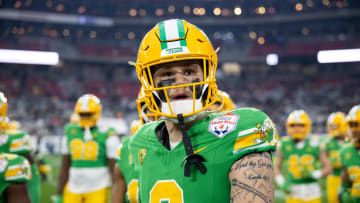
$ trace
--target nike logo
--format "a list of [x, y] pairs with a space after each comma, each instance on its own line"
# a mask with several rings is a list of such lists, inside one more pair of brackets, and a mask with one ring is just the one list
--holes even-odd
[[194, 154], [196, 154], [200, 152], [201, 151], [205, 150], [207, 147], [207, 146], [204, 147], [194, 151]]

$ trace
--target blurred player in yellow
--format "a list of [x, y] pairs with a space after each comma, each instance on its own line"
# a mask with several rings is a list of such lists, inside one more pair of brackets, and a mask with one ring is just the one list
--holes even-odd
[[344, 142], [346, 135], [347, 131], [347, 127], [345, 118], [345, 114], [341, 112], [331, 113], [328, 118], [326, 126], [328, 133], [329, 138], [326, 141], [323, 146], [326, 151], [333, 168], [333, 173], [327, 177], [327, 196], [328, 202], [335, 203], [339, 202], [338, 199], [338, 190], [340, 186], [341, 182], [341, 176], [340, 178], [341, 170], [340, 153], [340, 149]]
[[27, 159], [19, 155], [6, 153], [3, 151], [7, 150], [7, 145], [8, 135], [4, 134], [3, 133], [7, 124], [5, 120], [7, 111], [7, 99], [4, 94], [0, 91], [0, 203], [5, 203], [9, 202], [14, 203], [30, 203], [31, 201], [29, 194], [28, 188], [27, 184], [31, 178], [31, 172], [30, 165]]
[[94, 95], [86, 94], [79, 98], [75, 106], [75, 113], [80, 116], [77, 123], [70, 123], [65, 126], [65, 140], [62, 148], [63, 156], [56, 198], [54, 198], [54, 202], [75, 203], [107, 203], [112, 179], [111, 175], [115, 162], [116, 152], [116, 148], [120, 143], [118, 138], [112, 129], [108, 129], [102, 132], [97, 125], [101, 115], [102, 109], [99, 98]]
[[[41, 191], [40, 184], [40, 180], [39, 171], [37, 166], [31, 153], [32, 149], [31, 143], [29, 135], [25, 132], [18, 129], [9, 129], [9, 120], [4, 116], [1, 120], [1, 124], [4, 128], [0, 134], [0, 153], [8, 153], [20, 155], [24, 157], [28, 160], [31, 165], [31, 178], [28, 184], [28, 188], [30, 195], [31, 201], [35, 203], [40, 203], [40, 194], [41, 196], [40, 189]], [[6, 98], [4, 94], [0, 92], [1, 101], [0, 102], [2, 114], [6, 115], [7, 107], [8, 103]]]
[[342, 168], [341, 175], [341, 187], [339, 193], [339, 198], [342, 203], [356, 203], [360, 202], [360, 140], [360, 105], [356, 105], [351, 108], [346, 118], [347, 123], [350, 129], [350, 142], [343, 145], [340, 151], [340, 155]]
[[157, 120], [158, 118], [155, 113], [151, 113], [145, 105], [143, 88], [141, 88], [136, 101], [137, 105], [139, 120], [135, 120], [131, 122], [130, 128], [130, 132], [131, 136], [125, 136], [122, 140], [122, 142], [118, 148], [118, 156], [116, 161], [117, 163], [114, 168], [114, 182], [112, 192], [112, 203], [120, 203], [124, 202], [129, 203], [139, 203], [138, 190], [138, 173], [135, 171], [131, 155], [130, 155], [128, 146], [132, 135], [134, 135], [139, 128], [146, 123], [152, 121]]
[[[283, 191], [287, 194], [286, 199], [286, 203], [321, 203], [321, 194], [320, 187], [317, 181], [320, 178], [325, 177], [332, 172], [331, 164], [326, 155], [326, 151], [320, 149], [319, 137], [309, 136], [311, 129], [311, 120], [305, 111], [301, 110], [294, 110], [287, 118], [286, 126], [288, 135], [281, 138], [276, 154], [276, 159], [274, 171], [275, 173], [275, 181]], [[286, 177], [282, 170], [282, 168], [285, 161], [287, 162], [287, 172]], [[321, 169], [314, 168], [318, 159], [321, 163]]]
[[225, 92], [220, 90], [218, 90], [218, 96], [214, 103], [207, 109], [210, 111], [220, 112], [231, 111], [235, 109], [235, 106], [232, 100], [229, 95]]

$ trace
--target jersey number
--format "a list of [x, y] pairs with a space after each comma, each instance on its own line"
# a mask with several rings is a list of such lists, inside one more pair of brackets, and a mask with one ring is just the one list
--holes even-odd
[[330, 151], [329, 155], [331, 160], [335, 160], [332, 162], [333, 168], [337, 168], [337, 169], [341, 167], [340, 156], [340, 155], [339, 151]]
[[153, 187], [150, 193], [150, 203], [182, 203], [184, 202], [183, 197], [183, 192], [181, 188], [176, 182], [175, 180], [164, 180], [160, 181], [157, 181]]
[[127, 187], [127, 192], [128, 198], [130, 203], [136, 203], [140, 202], [138, 200], [138, 180], [134, 179], [130, 181]]
[[72, 158], [74, 160], [96, 160], [98, 156], [98, 143], [94, 141], [90, 141], [84, 142], [82, 140], [78, 139], [75, 139], [71, 141], [70, 146]]
[[348, 168], [350, 169], [348, 170], [350, 178], [352, 182], [351, 196], [352, 195], [358, 197], [360, 197], [360, 168], [357, 166], [353, 166]]
[[291, 155], [289, 158], [288, 165], [288, 169], [289, 173], [291, 173], [294, 178], [297, 179], [302, 178], [302, 171], [306, 170], [310, 172], [314, 171], [314, 166], [315, 162], [314, 161], [314, 157], [310, 155], [304, 155], [300, 157], [297, 155]]

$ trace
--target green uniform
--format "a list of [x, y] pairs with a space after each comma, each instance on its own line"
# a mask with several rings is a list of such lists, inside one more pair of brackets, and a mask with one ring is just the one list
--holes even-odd
[[125, 179], [127, 187], [126, 201], [127, 203], [134, 202], [138, 202], [138, 174], [135, 170], [131, 155], [129, 152], [129, 142], [131, 138], [130, 136], [126, 136], [122, 139], [122, 143], [118, 149], [118, 157], [116, 160], [117, 164], [119, 167]]
[[29, 163], [24, 157], [13, 154], [0, 153], [0, 203], [5, 203], [4, 195], [3, 194], [7, 187], [13, 183], [17, 183], [28, 182], [31, 177], [31, 172]]
[[350, 193], [355, 202], [360, 202], [360, 153], [355, 147], [352, 143], [346, 143], [341, 149], [340, 151], [341, 163], [346, 169], [349, 175], [351, 182], [351, 186]]
[[286, 179], [290, 184], [295, 183], [295, 184], [310, 183], [317, 181], [311, 176], [313, 171], [316, 169], [316, 162], [318, 159], [320, 151], [319, 137], [313, 136], [308, 136], [305, 140], [304, 146], [302, 148], [298, 149], [295, 144], [293, 138], [289, 136], [283, 136], [280, 141], [280, 149], [284, 159], [287, 163], [287, 169], [288, 173], [287, 174]]
[[331, 161], [333, 169], [333, 175], [336, 176], [340, 176], [341, 174], [341, 168], [340, 155], [340, 151], [341, 145], [345, 142], [338, 142], [333, 136], [326, 141], [324, 143], [324, 150], [326, 150], [328, 152], [330, 161]]
[[108, 163], [107, 158], [116, 158], [116, 149], [119, 144], [120, 143], [112, 128], [102, 132], [97, 126], [89, 130], [90, 137], [86, 137], [86, 131], [76, 124], [69, 124], [65, 126], [66, 140], [63, 147], [63, 154], [69, 154], [71, 158], [69, 178], [68, 181], [68, 188], [70, 192], [81, 194], [96, 191], [111, 186], [111, 179], [108, 167]]
[[267, 115], [261, 111], [254, 109], [244, 108], [218, 114], [213, 114], [198, 121], [187, 131], [192, 143], [194, 152], [204, 157], [206, 161], [203, 162], [207, 169], [207, 173], [203, 174], [196, 168], [192, 168], [190, 177], [184, 177], [184, 168], [180, 165], [186, 156], [183, 141], [170, 151], [162, 145], [157, 138], [155, 130], [158, 126], [162, 125], [164, 121], [152, 122], [146, 124], [135, 134], [130, 143], [130, 150], [135, 164], [135, 168], [139, 171], [139, 190], [141, 202], [154, 202], [158, 203], [171, 202], [206, 202], [211, 203], [226, 202], [230, 202], [231, 184], [228, 175], [231, 167], [233, 163], [247, 154], [255, 152], [272, 151], [276, 149], [277, 135], [275, 126]]
[[[22, 131], [16, 130], [6, 130], [4, 134], [0, 136], [0, 152], [7, 153], [12, 153], [20, 155], [30, 154], [32, 150], [31, 144], [30, 142], [30, 138], [28, 134]], [[38, 203], [40, 202], [41, 192], [40, 177], [38, 168], [36, 164], [37, 163], [32, 163], [31, 166], [32, 177], [28, 184], [29, 191], [32, 203]]]

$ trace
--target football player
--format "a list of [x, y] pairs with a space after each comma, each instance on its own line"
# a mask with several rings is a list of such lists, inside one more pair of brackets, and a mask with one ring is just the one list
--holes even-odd
[[[112, 192], [112, 203], [126, 202], [129, 203], [139, 203], [138, 190], [138, 174], [135, 170], [131, 155], [129, 152], [129, 147], [128, 147], [131, 136], [125, 136], [122, 141], [118, 149], [118, 153], [117, 162], [114, 169], [114, 182]], [[135, 120], [131, 122], [130, 129], [130, 134], [134, 135], [139, 128], [145, 123], [152, 121], [157, 120], [157, 116], [153, 113], [149, 111], [145, 104], [144, 97], [144, 93], [142, 87], [136, 101], [138, 110], [139, 120]]]
[[340, 155], [342, 168], [341, 175], [341, 185], [339, 197], [340, 201], [344, 203], [356, 203], [360, 202], [360, 153], [359, 155], [360, 147], [360, 105], [354, 105], [349, 112], [346, 118], [347, 123], [350, 129], [350, 142], [345, 144], [340, 150]]
[[5, 121], [7, 110], [7, 99], [4, 94], [0, 91], [0, 150], [1, 148], [0, 155], [0, 203], [12, 202], [17, 203], [30, 203], [31, 201], [28, 190], [27, 183], [30, 180], [31, 176], [30, 164], [29, 164], [28, 160], [21, 156], [13, 154], [4, 153], [2, 150], [4, 150], [3, 145], [7, 144], [8, 136], [3, 133], [5, 125]]
[[203, 31], [196, 26], [182, 19], [172, 19], [160, 22], [146, 34], [140, 45], [136, 65], [136, 71], [145, 93], [145, 101], [148, 108], [153, 112], [161, 116], [161, 121], [147, 123], [140, 128], [130, 141], [130, 149], [135, 167], [139, 172], [139, 193], [141, 202], [245, 202], [249, 201], [260, 202], [274, 202], [274, 184], [271, 153], [276, 148], [277, 136], [275, 127], [270, 119], [265, 113], [251, 108], [237, 109], [231, 112], [215, 114], [207, 110], [217, 99], [217, 89], [215, 76], [217, 64], [217, 54], [208, 38]]
[[[308, 136], [311, 130], [311, 126], [312, 124], [310, 119], [306, 112], [302, 110], [295, 110], [289, 114], [286, 123], [287, 132], [288, 136], [282, 137], [276, 154], [276, 159], [274, 171], [276, 176], [275, 180], [279, 187], [284, 190], [287, 195], [286, 200], [287, 203], [299, 202], [308, 203], [321, 203], [321, 194], [320, 187], [317, 180], [328, 175], [332, 172], [331, 164], [327, 157], [326, 150], [320, 150], [320, 146], [319, 137], [313, 136]], [[285, 178], [282, 171], [283, 164], [286, 160], [287, 164], [287, 172]], [[321, 163], [321, 168], [318, 170], [315, 166], [318, 159]]]
[[231, 111], [235, 109], [235, 106], [232, 100], [229, 95], [225, 92], [220, 90], [218, 90], [218, 95], [216, 101], [207, 109], [210, 111], [220, 112]]
[[[28, 188], [30, 195], [31, 201], [34, 203], [39, 203], [40, 201], [41, 190], [39, 170], [31, 153], [32, 149], [31, 143], [29, 135], [25, 132], [17, 129], [7, 129], [6, 131], [4, 128], [0, 134], [0, 153], [8, 153], [20, 155], [24, 157], [28, 160], [31, 165], [30, 170], [31, 168], [31, 178], [28, 183]], [[7, 108], [7, 100], [4, 94], [0, 92], [0, 98], [1, 114], [6, 114]], [[9, 127], [8, 121], [6, 121], [4, 116], [1, 121], [1, 125], [5, 127], [5, 126]]]
[[54, 200], [55, 202], [74, 203], [107, 203], [111, 184], [111, 173], [115, 163], [116, 151], [116, 147], [120, 144], [119, 139], [111, 129], [102, 132], [97, 125], [97, 123], [101, 115], [102, 109], [99, 98], [91, 94], [85, 94], [78, 99], [75, 106], [75, 113], [79, 115], [79, 119], [78, 123], [70, 123], [65, 126], [65, 140], [63, 143], [63, 153], [62, 162], [56, 198]]
[[345, 114], [341, 112], [337, 112], [329, 115], [326, 126], [329, 136], [324, 145], [326, 151], [333, 168], [333, 173], [327, 177], [327, 196], [328, 202], [334, 203], [338, 203], [338, 190], [340, 186], [341, 182], [341, 176], [340, 178], [341, 173], [340, 150], [341, 146], [344, 144], [347, 131], [347, 128]]

